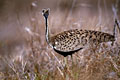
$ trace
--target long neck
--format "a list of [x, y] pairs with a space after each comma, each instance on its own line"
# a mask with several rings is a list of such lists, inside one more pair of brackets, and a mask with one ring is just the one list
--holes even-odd
[[49, 45], [50, 41], [49, 43], [50, 40], [50, 35], [48, 27], [48, 23], [47, 19], [49, 18], [45, 18], [45, 23], [46, 27], [45, 34], [46, 40]]

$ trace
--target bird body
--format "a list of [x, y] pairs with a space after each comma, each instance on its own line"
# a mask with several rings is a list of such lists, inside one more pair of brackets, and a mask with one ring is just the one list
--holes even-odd
[[95, 43], [99, 43], [97, 44], [104, 42], [115, 41], [115, 36], [110, 34], [98, 31], [90, 30], [75, 29], [66, 31], [64, 31], [56, 35], [51, 37], [49, 31], [47, 23], [47, 19], [49, 14], [49, 9], [44, 9], [43, 11], [43, 15], [45, 19], [46, 25], [46, 40], [49, 45], [58, 53], [64, 56], [65, 57], [69, 55], [71, 55], [76, 52], [82, 49], [87, 45], [93, 43], [91, 44]]
[[100, 32], [100, 31], [84, 30], [80, 29], [82, 30], [76, 29], [72, 29], [74, 30], [70, 30], [62, 32], [52, 37], [51, 36], [50, 43], [50, 44], [53, 46], [54, 50], [64, 56], [70, 55], [74, 52], [76, 52], [84, 48], [86, 45], [96, 43], [98, 44], [104, 42], [115, 41], [115, 37], [114, 36], [107, 33]]

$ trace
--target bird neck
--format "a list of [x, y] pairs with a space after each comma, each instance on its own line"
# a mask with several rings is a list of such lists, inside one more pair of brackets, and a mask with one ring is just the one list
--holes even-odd
[[50, 41], [49, 43], [50, 40], [50, 35], [48, 25], [48, 18], [45, 18], [45, 22], [46, 28], [45, 32], [46, 40], [49, 45]]

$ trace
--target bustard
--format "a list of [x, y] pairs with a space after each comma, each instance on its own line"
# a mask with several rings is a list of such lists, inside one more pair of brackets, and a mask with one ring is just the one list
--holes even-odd
[[72, 55], [72, 54], [84, 48], [85, 46], [86, 45], [90, 43], [99, 43], [111, 41], [114, 42], [115, 40], [115, 36], [110, 34], [98, 31], [90, 30], [75, 29], [62, 32], [54, 36], [51, 36], [49, 32], [48, 23], [49, 9], [43, 9], [42, 11], [43, 17], [44, 15], [46, 29], [45, 34], [47, 43], [58, 53], [64, 56], [65, 57], [69, 55], [73, 56]]

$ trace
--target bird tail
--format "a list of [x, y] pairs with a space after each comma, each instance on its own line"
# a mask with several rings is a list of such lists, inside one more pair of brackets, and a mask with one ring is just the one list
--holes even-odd
[[118, 16], [117, 12], [118, 12], [117, 6], [116, 5], [112, 5], [112, 9], [114, 16], [114, 22], [115, 20], [114, 24], [113, 35], [116, 39], [117, 32], [119, 32], [120, 34], [120, 26]]
[[[120, 34], [120, 28], [118, 20], [115, 18], [115, 21], [113, 31], [114, 40], [116, 40], [116, 38], [118, 34], [117, 35], [118, 31]], [[113, 46], [114, 45], [114, 41], [113, 40], [111, 45]]]
[[115, 22], [113, 32], [113, 34], [116, 38], [117, 33], [117, 29], [120, 34], [120, 29], [119, 22], [115, 17]]

